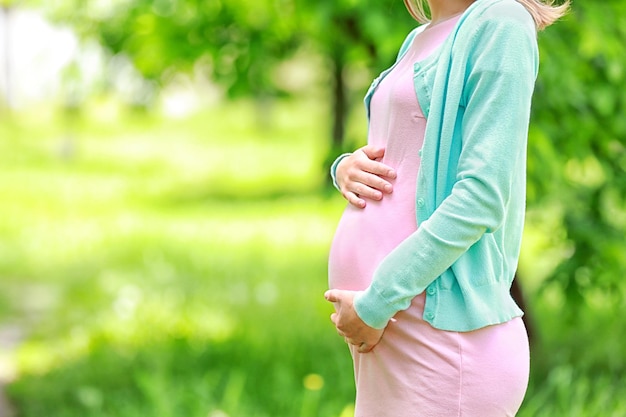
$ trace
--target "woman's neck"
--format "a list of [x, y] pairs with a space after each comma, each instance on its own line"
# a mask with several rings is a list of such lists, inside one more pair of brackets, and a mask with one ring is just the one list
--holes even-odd
[[428, 0], [431, 16], [431, 26], [451, 18], [464, 12], [475, 0]]

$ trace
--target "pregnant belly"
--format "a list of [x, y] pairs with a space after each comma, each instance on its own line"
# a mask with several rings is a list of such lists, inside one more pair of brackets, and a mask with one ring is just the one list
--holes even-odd
[[402, 202], [400, 194], [395, 191], [391, 196], [387, 196], [380, 202], [368, 202], [367, 208], [359, 209], [349, 205], [344, 212], [336, 230], [329, 254], [329, 288], [359, 291], [367, 288], [371, 282], [374, 271], [387, 254], [412, 233], [416, 230], [416, 224], [413, 199]]

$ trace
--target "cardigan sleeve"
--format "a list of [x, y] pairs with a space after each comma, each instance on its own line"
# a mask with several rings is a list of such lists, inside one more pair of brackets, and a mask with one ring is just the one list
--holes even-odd
[[341, 191], [339, 185], [337, 181], [336, 174], [337, 168], [340, 162], [345, 158], [353, 154], [351, 153], [343, 153], [337, 157], [331, 165], [330, 170], [330, 174], [333, 186], [339, 191]]
[[[531, 99], [538, 66], [536, 32], [529, 15], [525, 11], [511, 16], [482, 16], [471, 32], [474, 38], [464, 40], [467, 48], [463, 75], [462, 98], [459, 104], [446, 102], [439, 116], [432, 109], [429, 117], [460, 124], [461, 146], [455, 175], [451, 179], [453, 184], [448, 194], [420, 224], [417, 230], [385, 257], [375, 272], [370, 286], [364, 291], [356, 294], [354, 304], [356, 312], [365, 323], [374, 328], [383, 328], [397, 312], [408, 308], [413, 297], [422, 292], [485, 234], [498, 230], [506, 217], [515, 176], [525, 175], [524, 161]], [[448, 69], [448, 90], [460, 74], [454, 72], [454, 55], [453, 63]], [[436, 203], [417, 196], [417, 207]]]

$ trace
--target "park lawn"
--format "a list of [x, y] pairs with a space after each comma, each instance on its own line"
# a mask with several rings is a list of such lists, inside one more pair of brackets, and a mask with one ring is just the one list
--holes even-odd
[[[325, 257], [332, 231], [343, 204], [337, 196], [330, 199], [318, 192], [322, 180], [312, 181], [313, 171], [319, 174], [317, 137], [284, 127], [278, 132], [254, 133], [254, 119], [233, 121], [234, 112], [205, 121], [206, 114], [183, 122], [165, 122], [144, 116], [141, 123], [127, 118], [122, 126], [92, 120], [68, 129], [51, 120], [48, 126], [31, 126], [19, 119], [2, 134], [3, 165], [0, 192], [5, 202], [0, 209], [2, 237], [0, 296], [4, 321], [21, 326], [28, 336], [15, 355], [21, 376], [9, 389], [22, 415], [221, 415], [337, 415], [352, 402], [351, 371], [344, 346], [327, 319], [332, 309], [321, 297], [326, 287]], [[324, 394], [332, 399], [320, 403]]]
[[[0, 128], [0, 298], [0, 321], [21, 327], [27, 337], [13, 355], [19, 372], [8, 393], [24, 417], [46, 416], [273, 417], [351, 417], [354, 388], [349, 354], [329, 323], [330, 306], [321, 298], [326, 286], [326, 257], [331, 236], [344, 204], [338, 195], [324, 190], [321, 166], [325, 151], [322, 111], [300, 103], [277, 103], [270, 124], [259, 124], [250, 103], [237, 103], [181, 120], [162, 120], [149, 115], [126, 115], [100, 109], [71, 124], [44, 112], [37, 124], [23, 114]], [[621, 416], [626, 414], [626, 388], [621, 383], [625, 352], [619, 335], [625, 324], [611, 312], [591, 308], [584, 321], [574, 324], [563, 319], [558, 292], [551, 291], [531, 302], [539, 333], [530, 390], [519, 416]], [[541, 275], [536, 265], [550, 265], [550, 259], [541, 259], [541, 239], [531, 225], [522, 270]], [[535, 279], [530, 286], [532, 292], [541, 285]]]

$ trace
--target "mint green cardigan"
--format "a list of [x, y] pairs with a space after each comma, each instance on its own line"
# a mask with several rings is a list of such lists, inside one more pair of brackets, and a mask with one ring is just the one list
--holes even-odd
[[[414, 81], [415, 91], [427, 121], [421, 164], [417, 180], [416, 211], [419, 228], [383, 259], [374, 274], [371, 285], [364, 291], [356, 294], [354, 304], [356, 312], [365, 323], [374, 328], [383, 328], [396, 313], [407, 308], [416, 295], [426, 291], [424, 319], [439, 330], [468, 331], [507, 321], [523, 314], [510, 295], [510, 287], [518, 264], [525, 210], [526, 168], [526, 150], [531, 100], [538, 68], [538, 54], [535, 25], [528, 11], [515, 0], [476, 0], [464, 13], [443, 45], [428, 58], [414, 64]], [[423, 26], [411, 32], [400, 49], [398, 60], [405, 54], [414, 37]], [[374, 81], [365, 98], [369, 117], [369, 102], [379, 82], [391, 68]]]

